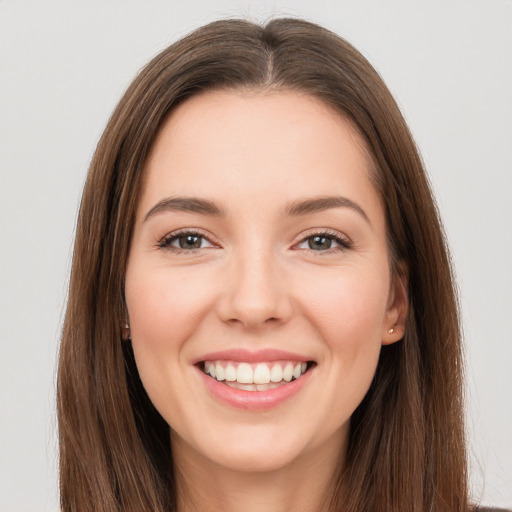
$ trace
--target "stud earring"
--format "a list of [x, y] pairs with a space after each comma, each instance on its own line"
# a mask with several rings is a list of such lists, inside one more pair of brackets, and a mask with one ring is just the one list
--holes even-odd
[[389, 328], [387, 332], [390, 334], [394, 334], [392, 333], [396, 332], [394, 328]]
[[127, 321], [125, 323], [122, 329], [122, 337], [123, 341], [129, 341], [131, 340], [131, 336], [130, 327]]

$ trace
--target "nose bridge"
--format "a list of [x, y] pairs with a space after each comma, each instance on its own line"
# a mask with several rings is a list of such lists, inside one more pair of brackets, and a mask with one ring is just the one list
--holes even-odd
[[222, 315], [224, 320], [239, 323], [251, 328], [255, 328], [271, 321], [285, 321], [291, 313], [291, 305], [283, 282], [284, 276], [279, 270], [278, 258], [269, 246], [256, 243], [235, 255], [229, 269], [229, 276], [225, 276], [228, 284], [225, 289]]

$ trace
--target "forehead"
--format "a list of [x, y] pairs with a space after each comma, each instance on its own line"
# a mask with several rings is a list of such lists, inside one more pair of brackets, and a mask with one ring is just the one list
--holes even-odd
[[378, 195], [371, 182], [372, 164], [364, 141], [352, 123], [323, 102], [309, 95], [287, 91], [258, 92], [214, 91], [194, 96], [177, 107], [166, 120], [159, 132], [145, 167], [145, 183], [141, 200], [143, 208], [160, 199], [162, 195], [198, 195], [230, 201], [237, 197], [246, 200], [264, 196], [268, 204], [274, 198], [278, 201], [294, 200], [297, 196], [330, 195], [334, 193], [357, 196], [364, 191], [379, 203]]

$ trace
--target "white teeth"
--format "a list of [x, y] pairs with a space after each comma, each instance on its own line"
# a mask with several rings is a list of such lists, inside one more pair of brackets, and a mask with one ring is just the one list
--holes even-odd
[[225, 380], [225, 370], [219, 362], [218, 362], [215, 367], [216, 378], [218, 381], [222, 381]]
[[237, 372], [236, 368], [232, 365], [227, 365], [225, 369], [225, 377], [226, 381], [233, 382], [237, 380]]
[[278, 387], [283, 384], [272, 383], [262, 384], [243, 384], [236, 382], [226, 382], [226, 385], [233, 388], [248, 391], [264, 391]]
[[204, 361], [204, 372], [218, 381], [223, 381], [231, 387], [253, 391], [261, 391], [274, 388], [281, 384], [289, 382], [293, 379], [299, 379], [307, 370], [308, 366], [306, 362], [300, 362], [296, 363], [283, 361], [273, 363], [259, 363], [255, 365], [244, 362], [239, 363], [223, 361]]
[[232, 388], [239, 389], [247, 391], [257, 391], [257, 385], [253, 384], [244, 384], [234, 381], [236, 382], [228, 382], [227, 385]]
[[256, 387], [257, 391], [265, 391], [271, 389], [275, 389], [273, 388], [279, 387], [280, 384], [279, 384], [271, 382], [270, 383], [264, 384], [256, 384]]
[[293, 370], [294, 368], [292, 363], [287, 363], [283, 371], [283, 378], [286, 382], [290, 382], [292, 380], [293, 374]]
[[253, 382], [256, 384], [266, 384], [270, 382], [270, 371], [267, 365], [265, 364], [259, 363], [254, 370], [253, 378]]
[[283, 378], [283, 372], [282, 368], [280, 364], [275, 364], [272, 368], [270, 372], [270, 381], [274, 383], [280, 382]]
[[239, 363], [237, 370], [237, 379], [236, 377], [237, 382], [244, 384], [253, 384], [253, 371], [251, 367], [248, 363]]

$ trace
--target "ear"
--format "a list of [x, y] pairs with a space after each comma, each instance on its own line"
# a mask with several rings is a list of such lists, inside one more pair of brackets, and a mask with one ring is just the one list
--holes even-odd
[[123, 341], [127, 341], [131, 340], [131, 332], [130, 327], [128, 321], [125, 320], [122, 325], [121, 329], [122, 333], [122, 339]]
[[404, 337], [406, 320], [409, 302], [408, 297], [408, 288], [409, 274], [408, 269], [404, 263], [400, 263], [396, 271], [393, 276], [388, 300], [388, 304], [382, 327], [382, 345], [387, 345], [400, 340]]

